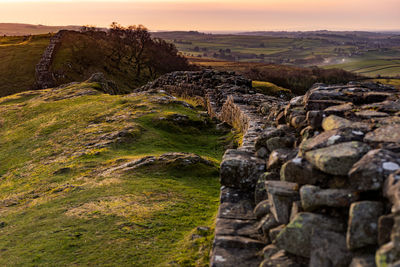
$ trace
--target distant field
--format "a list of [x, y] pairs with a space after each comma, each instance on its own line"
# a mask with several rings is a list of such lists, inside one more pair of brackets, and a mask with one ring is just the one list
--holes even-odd
[[55, 33], [62, 29], [75, 30], [79, 30], [80, 26], [56, 26], [34, 25], [28, 24], [8, 23], [0, 23], [0, 35], [15, 36], [30, 35], [34, 35], [50, 33]]
[[326, 68], [341, 68], [350, 71], [358, 73], [363, 75], [375, 77], [379, 75], [384, 76], [400, 76], [400, 50], [398, 51], [389, 51], [380, 53], [374, 52], [370, 52], [365, 54], [365, 55], [349, 59], [345, 63], [326, 66]]
[[[400, 49], [398, 37], [384, 38], [375, 33], [364, 33], [359, 35], [351, 33], [342, 33], [327, 35], [312, 34], [305, 36], [301, 34], [292, 33], [287, 36], [247, 35], [236, 35], [206, 34], [194, 32], [165, 32], [161, 33], [154, 33], [155, 36], [163, 38], [175, 44], [179, 50], [186, 56], [193, 57], [231, 61], [281, 64], [299, 66], [323, 66], [327, 68], [341, 68], [367, 76], [375, 77], [379, 75], [384, 76], [400, 76]], [[380, 48], [376, 44], [378, 40], [386, 48]]]
[[35, 66], [39, 61], [43, 53], [49, 42], [50, 35], [46, 34], [44, 35], [39, 35], [27, 37], [0, 37], [0, 96], [4, 96], [10, 94], [26, 90], [32, 87], [35, 81]]

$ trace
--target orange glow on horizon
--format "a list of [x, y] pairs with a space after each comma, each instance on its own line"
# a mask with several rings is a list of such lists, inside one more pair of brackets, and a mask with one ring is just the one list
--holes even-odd
[[251, 0], [244, 2], [240, 0], [221, 0], [214, 2], [207, 0], [120, 0], [116, 1], [96, 0], [79, 1], [75, 0], [0, 0], [0, 7], [1, 13], [0, 22], [14, 22], [53, 25], [76, 25], [93, 24], [99, 26], [107, 26], [114, 20], [124, 25], [143, 24], [153, 30], [191, 30], [214, 31], [273, 30], [315, 30], [319, 29], [338, 30], [400, 30], [400, 0], [394, 0], [270, 0]]

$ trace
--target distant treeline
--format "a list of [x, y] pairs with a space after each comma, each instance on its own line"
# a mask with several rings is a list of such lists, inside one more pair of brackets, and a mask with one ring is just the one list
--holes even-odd
[[148, 82], [163, 74], [174, 71], [181, 70], [188, 70], [193, 68], [183, 56], [179, 55], [175, 45], [167, 42], [159, 38], [152, 38], [147, 29], [143, 25], [124, 27], [116, 23], [112, 23], [109, 31], [103, 31], [99, 30], [94, 27], [82, 27], [80, 32], [72, 31], [66, 32], [63, 37], [61, 46], [57, 53], [52, 69], [57, 81], [57, 85], [72, 81], [79, 81], [88, 78], [93, 72], [102, 72], [110, 79], [115, 81], [122, 91], [128, 92], [132, 89]]

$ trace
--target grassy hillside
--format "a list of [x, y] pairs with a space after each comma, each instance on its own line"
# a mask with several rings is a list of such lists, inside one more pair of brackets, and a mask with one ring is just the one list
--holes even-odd
[[35, 66], [39, 61], [49, 42], [50, 35], [38, 35], [26, 37], [21, 36], [19, 37], [0, 37], [0, 96], [3, 96], [27, 90], [33, 86], [35, 81]]
[[[114, 96], [102, 94], [97, 90], [100, 85], [96, 83], [80, 83], [61, 88], [26, 92], [0, 98], [0, 219], [0, 266], [167, 266], [205, 266], [212, 233], [196, 230], [197, 226], [212, 226], [213, 218], [217, 210], [219, 193], [218, 166], [227, 136], [215, 130], [213, 123], [207, 119], [199, 109], [184, 107], [181, 102], [167, 98], [165, 94]], [[184, 155], [175, 160], [171, 158], [161, 161], [156, 157], [168, 152], [186, 152], [195, 153], [206, 160], [187, 161]], [[146, 167], [131, 168], [135, 160], [149, 160]]]
[[34, 25], [30, 24], [12, 23], [0, 23], [0, 35], [14, 36], [31, 35], [37, 35], [51, 33], [55, 33], [59, 31], [60, 30], [79, 30], [81, 26], [56, 26]]

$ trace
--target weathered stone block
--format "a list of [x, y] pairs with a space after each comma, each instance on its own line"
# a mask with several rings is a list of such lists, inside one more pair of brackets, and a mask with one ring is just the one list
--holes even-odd
[[383, 205], [381, 202], [371, 201], [360, 201], [352, 204], [350, 208], [348, 226], [346, 239], [348, 249], [354, 249], [361, 248], [369, 245], [373, 245], [377, 244], [378, 238], [378, 218], [382, 215], [383, 211]]
[[369, 146], [361, 142], [353, 141], [330, 146], [330, 147], [323, 148], [307, 152], [305, 154], [306, 159], [312, 164], [320, 170], [326, 173], [334, 175], [347, 175], [349, 171], [356, 162], [370, 149]]
[[400, 169], [400, 159], [397, 154], [392, 152], [388, 150], [380, 149], [370, 151], [366, 154], [357, 162], [353, 166], [349, 173], [349, 179], [351, 187], [356, 190], [378, 190], [382, 188], [384, 182], [390, 173]]
[[312, 232], [311, 247], [312, 251], [311, 251], [309, 267], [333, 266], [338, 267], [347, 267], [350, 263], [352, 259], [352, 253], [346, 249], [346, 237], [344, 234], [331, 231], [321, 230], [317, 228]]
[[359, 199], [359, 193], [354, 191], [345, 189], [322, 189], [316, 186], [310, 185], [301, 186], [300, 193], [302, 208], [306, 211], [311, 211], [320, 207], [349, 207], [351, 204]]
[[248, 189], [254, 189], [257, 181], [260, 176], [265, 170], [265, 161], [259, 158], [253, 156], [249, 153], [236, 150], [230, 149], [226, 151], [221, 164], [220, 172], [221, 184], [225, 186], [237, 188]]
[[276, 245], [280, 248], [285, 250], [293, 254], [309, 258], [311, 253], [311, 243], [312, 233], [314, 229], [319, 229], [329, 231], [340, 232], [344, 230], [344, 224], [338, 220], [322, 215], [306, 212], [301, 212], [288, 224], [276, 238]]
[[297, 157], [293, 159], [286, 162], [282, 167], [280, 171], [280, 180], [288, 182], [293, 182], [297, 183], [301, 185], [306, 184], [314, 184], [318, 182], [322, 182], [329, 179], [329, 175], [322, 172], [317, 169], [311, 164], [303, 158]]
[[271, 212], [274, 216], [276, 220], [279, 224], [288, 224], [290, 215], [290, 210], [293, 201], [299, 199], [298, 184], [281, 181], [266, 181], [265, 185], [268, 193], [268, 198], [270, 202], [271, 208]]

